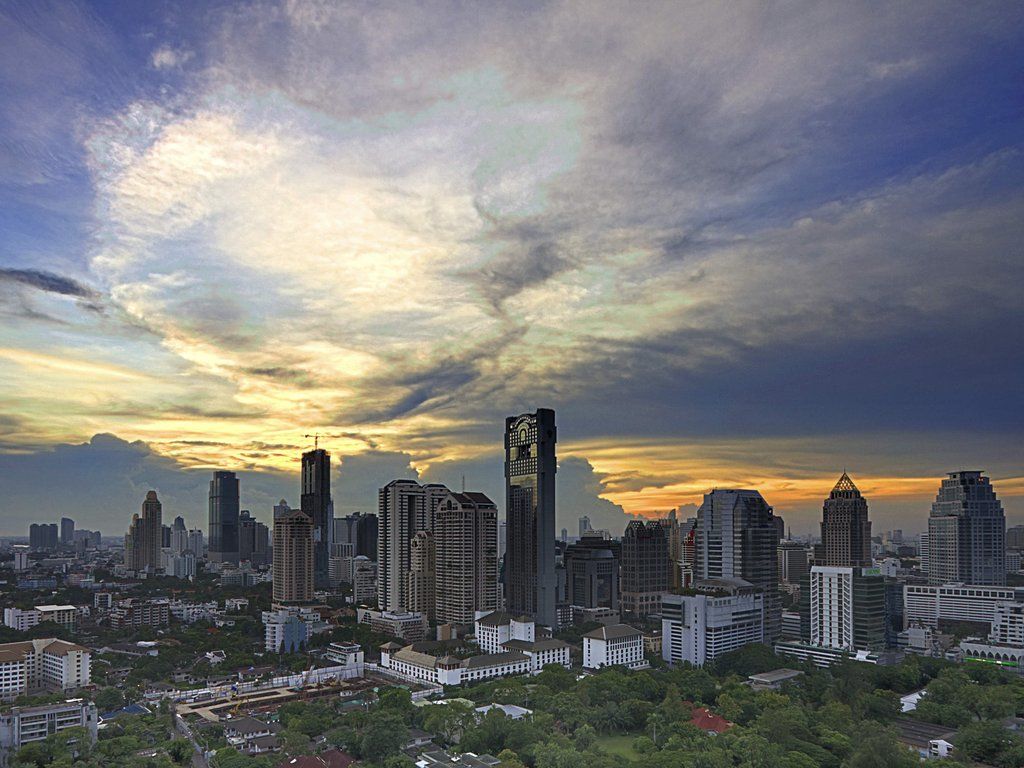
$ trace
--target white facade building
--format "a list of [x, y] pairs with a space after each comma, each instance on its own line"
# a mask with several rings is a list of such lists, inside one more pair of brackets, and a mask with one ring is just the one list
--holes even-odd
[[0, 698], [14, 698], [26, 692], [46, 687], [67, 690], [89, 685], [91, 676], [91, 653], [89, 649], [75, 644], [52, 638], [46, 638], [0, 645]]
[[813, 566], [810, 575], [810, 611], [811, 645], [820, 647], [852, 650], [854, 646], [853, 619], [853, 567], [835, 567]]
[[998, 606], [1009, 603], [1024, 603], [1024, 589], [1011, 587], [956, 584], [934, 585], [909, 585], [904, 586], [904, 615], [905, 627], [915, 623], [936, 628], [940, 622], [971, 622], [992, 624]]
[[639, 630], [625, 624], [616, 624], [609, 626], [604, 626], [587, 633], [583, 637], [583, 666], [587, 669], [599, 669], [606, 666], [624, 666], [635, 669], [649, 666], [645, 657], [643, 635]]
[[14, 607], [8, 607], [4, 609], [4, 625], [12, 629], [23, 632], [37, 625], [40, 620], [40, 615], [38, 610], [34, 609], [21, 609]]
[[529, 617], [523, 616], [515, 617], [507, 613], [499, 611], [478, 611], [474, 624], [475, 634], [478, 646], [486, 653], [498, 653], [508, 641], [513, 640], [532, 642], [536, 641], [536, 625]]
[[80, 699], [73, 699], [66, 702], [26, 707], [12, 707], [9, 711], [0, 713], [0, 765], [7, 765], [8, 757], [26, 744], [44, 740], [47, 736], [72, 728], [84, 728], [93, 743], [97, 739], [98, 716], [95, 704]]
[[701, 667], [724, 654], [748, 644], [765, 642], [763, 594], [748, 582], [738, 579], [714, 579], [695, 583], [695, 593], [683, 595], [666, 595], [662, 602], [662, 657], [671, 664], [688, 663]]

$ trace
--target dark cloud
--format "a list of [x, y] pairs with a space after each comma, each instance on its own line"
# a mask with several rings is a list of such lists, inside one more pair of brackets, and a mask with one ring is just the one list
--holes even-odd
[[98, 296], [97, 292], [85, 285], [71, 278], [42, 270], [0, 268], [0, 282], [10, 282], [25, 285], [42, 291], [81, 298], [94, 298]]

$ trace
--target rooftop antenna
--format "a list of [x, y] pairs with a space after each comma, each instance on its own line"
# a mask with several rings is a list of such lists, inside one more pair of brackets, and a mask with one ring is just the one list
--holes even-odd
[[460, 477], [462, 477], [462, 493], [465, 493], [465, 474], [464, 474]]
[[314, 437], [314, 449], [318, 451], [318, 442], [319, 436], [318, 432], [313, 434], [307, 434], [303, 437], [307, 438]]

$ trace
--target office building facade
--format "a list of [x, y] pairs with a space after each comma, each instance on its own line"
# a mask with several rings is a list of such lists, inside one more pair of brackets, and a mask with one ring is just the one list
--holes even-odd
[[239, 482], [234, 472], [224, 471], [215, 471], [209, 485], [208, 512], [208, 559], [212, 562], [238, 563], [239, 557], [238, 530], [239, 512]]
[[621, 544], [621, 609], [624, 614], [637, 617], [647, 616], [660, 610], [662, 596], [671, 589], [669, 544], [666, 528], [658, 521], [648, 521], [632, 520], [626, 527]]
[[331, 496], [330, 455], [326, 450], [318, 448], [302, 454], [301, 473], [301, 492], [300, 509], [312, 521], [313, 529], [314, 564], [314, 584], [316, 589], [330, 589], [329, 568], [330, 546], [333, 530]]
[[694, 577], [698, 582], [713, 579], [740, 579], [764, 591], [765, 635], [767, 641], [775, 640], [781, 630], [781, 604], [778, 592], [778, 530], [775, 524], [772, 508], [756, 490], [729, 490], [719, 489], [705, 495], [697, 516], [694, 552]]
[[821, 535], [824, 560], [816, 565], [840, 567], [862, 567], [871, 565], [871, 524], [869, 519], [867, 502], [845, 471], [843, 473], [823, 504], [823, 515], [821, 525]]
[[571, 606], [590, 609], [605, 608], [615, 612], [620, 611], [620, 580], [621, 544], [590, 533], [582, 535], [578, 541], [568, 546], [564, 558], [567, 582], [567, 601]]
[[662, 658], [670, 664], [688, 663], [697, 666], [702, 666], [725, 654], [749, 644], [767, 642], [764, 623], [765, 611], [765, 591], [741, 579], [729, 578], [716, 578], [695, 582], [692, 590], [685, 594], [664, 596], [661, 610], [662, 624]]
[[960, 583], [974, 585], [1004, 585], [1006, 581], [1005, 554], [1005, 518], [1002, 506], [988, 478], [979, 471], [951, 472], [943, 481], [929, 516], [927, 548], [927, 570], [930, 584]]
[[505, 425], [505, 459], [507, 538], [505, 561], [506, 601], [510, 612], [529, 614], [541, 625], [557, 627], [557, 581], [555, 555], [555, 478], [557, 466], [556, 449], [557, 436], [554, 410], [539, 409], [535, 412], [507, 418]]

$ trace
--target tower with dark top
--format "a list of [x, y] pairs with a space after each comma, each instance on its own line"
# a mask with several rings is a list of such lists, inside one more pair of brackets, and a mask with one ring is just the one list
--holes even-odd
[[313, 523], [313, 572], [315, 589], [326, 590], [330, 588], [329, 565], [331, 535], [333, 524], [330, 506], [331, 498], [330, 471], [330, 455], [326, 450], [317, 448], [302, 455], [301, 479], [301, 510]]
[[505, 454], [507, 545], [505, 557], [506, 601], [510, 613], [532, 615], [539, 624], [557, 627], [557, 585], [555, 555], [555, 517], [556, 431], [554, 410], [539, 409], [535, 412], [507, 418], [505, 426]]

